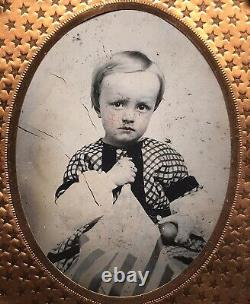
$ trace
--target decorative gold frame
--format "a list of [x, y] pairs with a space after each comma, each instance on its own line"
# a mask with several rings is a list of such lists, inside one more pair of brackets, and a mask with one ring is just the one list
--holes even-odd
[[[56, 0], [36, 1], [6, 0], [0, 8], [0, 55], [1, 142], [0, 245], [0, 303], [97, 303], [236, 303], [247, 303], [247, 267], [249, 260], [246, 249], [249, 245], [249, 231], [247, 227], [247, 219], [249, 215], [249, 160], [250, 156], [248, 151], [249, 137], [248, 129], [250, 124], [249, 116], [249, 73], [248, 69], [250, 44], [248, 34], [247, 19], [250, 9], [246, 1], [234, 1], [183, 0], [170, 1], [97, 1], [83, 2], [79, 0]], [[226, 100], [231, 124], [232, 150], [232, 160], [230, 182], [224, 208], [212, 237], [195, 263], [174, 281], [155, 291], [141, 296], [126, 298], [115, 298], [98, 295], [80, 287], [65, 277], [49, 263], [35, 242], [23, 214], [16, 185], [15, 168], [15, 139], [17, 122], [23, 99], [34, 72], [48, 49], [67, 31], [85, 20], [106, 12], [121, 9], [133, 9], [147, 11], [155, 14], [171, 23], [188, 36], [208, 61], [220, 84]], [[234, 209], [231, 208], [235, 197]]]

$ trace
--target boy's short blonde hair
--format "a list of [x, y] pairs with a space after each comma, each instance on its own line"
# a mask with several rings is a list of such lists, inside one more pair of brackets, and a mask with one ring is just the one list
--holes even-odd
[[160, 86], [156, 101], [155, 108], [156, 109], [162, 100], [165, 88], [165, 79], [163, 74], [157, 65], [153, 62], [144, 54], [138, 51], [124, 51], [115, 54], [111, 57], [109, 61], [94, 71], [93, 78], [92, 77], [91, 97], [92, 105], [98, 113], [100, 108], [99, 100], [101, 89], [102, 82], [105, 76], [118, 72], [127, 73], [149, 71], [153, 73], [159, 78]]

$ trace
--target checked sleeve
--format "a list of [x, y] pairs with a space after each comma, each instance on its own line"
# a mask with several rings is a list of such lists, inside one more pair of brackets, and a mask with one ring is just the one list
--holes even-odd
[[74, 183], [79, 181], [78, 174], [79, 172], [82, 173], [88, 170], [88, 165], [86, 159], [84, 162], [84, 155], [82, 151], [83, 150], [78, 150], [72, 157], [69, 162], [63, 177], [63, 182], [58, 188], [56, 191], [55, 196], [55, 200], [56, 200]]
[[194, 176], [189, 176], [188, 171], [183, 158], [178, 152], [169, 146], [165, 146], [164, 156], [162, 160], [162, 165], [157, 172], [157, 178], [162, 185], [166, 196], [170, 203], [176, 199], [185, 195], [189, 194], [194, 191], [197, 191], [200, 187]]
[[55, 194], [55, 201], [74, 183], [79, 181], [78, 174], [83, 173], [90, 170], [94, 170], [98, 172], [102, 172], [102, 143], [100, 139], [96, 142], [83, 147], [74, 154], [70, 160], [64, 174], [63, 181], [62, 185], [59, 186]]

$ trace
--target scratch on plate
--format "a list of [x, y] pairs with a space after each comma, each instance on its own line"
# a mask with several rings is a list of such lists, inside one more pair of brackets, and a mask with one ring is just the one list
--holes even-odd
[[20, 126], [18, 126], [18, 128], [27, 133], [39, 138], [43, 138], [38, 135], [34, 133], [33, 132], [26, 129]]
[[84, 175], [85, 174], [83, 174], [85, 181], [88, 188], [93, 198], [95, 203], [99, 206], [101, 205], [97, 202], [97, 201], [91, 188], [85, 176]]
[[53, 73], [50, 73], [51, 75], [56, 77], [64, 81], [65, 85], [66, 83], [66, 81], [63, 77]]
[[82, 103], [81, 103], [83, 107], [84, 107], [87, 112], [89, 119], [91, 122], [91, 123], [96, 130], [96, 127], [94, 123], [93, 124], [93, 120], [92, 120], [90, 115], [89, 112], [88, 108]]
[[57, 138], [50, 134], [46, 132], [36, 128], [36, 130], [43, 134], [45, 134], [45, 135], [57, 140], [59, 140]]

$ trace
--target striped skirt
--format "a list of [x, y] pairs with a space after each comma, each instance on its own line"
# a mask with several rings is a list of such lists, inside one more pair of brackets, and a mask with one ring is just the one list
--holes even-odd
[[[116, 296], [130, 296], [145, 293], [153, 290], [169, 282], [181, 273], [200, 252], [204, 244], [204, 240], [194, 236], [191, 243], [184, 245], [173, 244], [169, 246], [164, 245], [157, 225], [155, 225], [147, 215], [139, 203], [131, 193], [121, 196], [113, 206], [108, 214], [80, 228], [67, 240], [58, 244], [57, 248], [51, 251], [48, 256], [53, 263], [69, 277], [78, 284], [88, 289], [105, 295]], [[114, 282], [113, 277], [115, 271], [122, 271], [125, 275], [130, 271], [136, 272], [137, 282], [128, 282], [125, 280], [121, 282]], [[104, 281], [102, 275], [105, 271], [110, 271], [112, 279], [108, 282]], [[143, 285], [142, 285], [137, 272], [141, 272], [143, 277], [147, 271], [148, 275]], [[67, 254], [71, 254], [70, 258], [67, 258]], [[80, 251], [76, 248], [80, 245]]]

